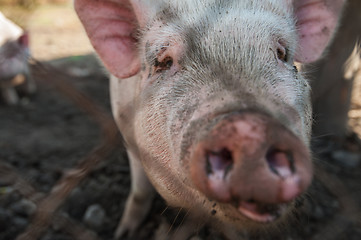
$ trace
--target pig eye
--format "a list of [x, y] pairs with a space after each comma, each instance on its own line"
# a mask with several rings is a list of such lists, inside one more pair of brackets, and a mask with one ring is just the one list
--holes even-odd
[[171, 68], [173, 64], [173, 60], [172, 58], [168, 56], [169, 57], [165, 57], [162, 61], [158, 61], [158, 59], [155, 59], [154, 68], [155, 66], [155, 72], [158, 73], [163, 72], [161, 71], [167, 70]]
[[283, 62], [287, 62], [288, 60], [288, 58], [287, 49], [281, 46], [278, 46], [277, 49], [277, 58]]
[[284, 63], [288, 62], [289, 58], [288, 57], [288, 50], [284, 41], [281, 39], [280, 41], [279, 39], [276, 45], [276, 52], [275, 54], [278, 60], [284, 62]]

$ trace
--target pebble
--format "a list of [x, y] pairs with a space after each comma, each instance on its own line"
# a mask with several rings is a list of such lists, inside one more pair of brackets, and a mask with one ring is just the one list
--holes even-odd
[[25, 229], [28, 224], [28, 220], [22, 217], [14, 217], [12, 220], [13, 224], [19, 229]]
[[334, 151], [331, 156], [335, 161], [337, 164], [343, 167], [348, 168], [354, 168], [360, 165], [361, 161], [361, 155], [358, 153], [351, 152], [340, 150], [336, 150], [338, 151]]
[[84, 193], [82, 189], [78, 188], [75, 188], [71, 193], [68, 199], [65, 203], [65, 206], [64, 206], [66, 210], [72, 218], [78, 219], [82, 219], [83, 216], [87, 206], [92, 205], [90, 204], [94, 202], [88, 202], [91, 201], [91, 200], [88, 195]]
[[325, 216], [325, 214], [323, 210], [320, 206], [317, 206], [313, 209], [315, 210], [311, 212], [311, 216], [315, 219], [317, 220], [317, 219], [319, 220], [324, 218]]
[[14, 213], [25, 216], [27, 217], [32, 215], [36, 211], [37, 207], [36, 204], [26, 199], [22, 199], [14, 203], [10, 206], [10, 208]]
[[105, 210], [98, 204], [94, 204], [94, 205], [89, 206], [86, 211], [83, 218], [83, 222], [87, 225], [92, 228], [99, 229], [101, 228], [105, 220], [106, 216]]
[[11, 218], [12, 217], [10, 212], [9, 211], [5, 209], [0, 207], [0, 232], [6, 230], [9, 224], [9, 221]]
[[51, 232], [49, 232], [43, 236], [40, 240], [71, 240], [75, 239], [71, 237], [66, 235], [62, 235], [61, 233], [55, 234]]

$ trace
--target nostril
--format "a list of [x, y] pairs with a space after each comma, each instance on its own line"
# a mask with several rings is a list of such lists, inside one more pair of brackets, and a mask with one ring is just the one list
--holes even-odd
[[228, 148], [224, 148], [221, 150], [216, 152], [214, 151], [206, 151], [206, 157], [207, 161], [206, 166], [206, 171], [208, 175], [214, 174], [217, 175], [222, 178], [225, 178], [227, 174], [231, 169], [233, 165], [233, 161], [232, 152], [227, 149]]
[[287, 151], [281, 150], [275, 148], [271, 148], [267, 153], [266, 156], [266, 160], [271, 171], [277, 175], [283, 178], [286, 178], [290, 176], [295, 172], [294, 159], [291, 151]]

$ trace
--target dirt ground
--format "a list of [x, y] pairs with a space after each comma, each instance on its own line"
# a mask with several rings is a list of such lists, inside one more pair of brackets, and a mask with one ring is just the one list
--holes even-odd
[[[32, 97], [23, 96], [20, 106], [10, 107], [0, 102], [0, 240], [26, 239], [57, 240], [71, 240], [112, 239], [113, 233], [120, 218], [129, 189], [129, 168], [119, 135], [114, 134], [116, 130], [111, 118], [109, 102], [108, 82], [94, 56], [90, 54], [92, 49], [69, 3], [68, 5], [42, 6], [29, 17], [28, 26], [32, 39], [31, 51], [34, 57], [43, 63], [33, 66], [33, 73], [38, 86], [38, 92]], [[250, 237], [251, 239], [278, 240], [356, 240], [361, 239], [361, 143], [356, 134], [351, 134], [343, 147], [337, 147], [331, 142], [317, 140], [314, 145], [315, 159], [315, 179], [308, 193], [299, 201], [287, 224], [271, 232]], [[153, 205], [152, 211], [134, 239], [163, 240], [167, 232], [176, 231], [184, 218], [176, 209], [168, 208], [161, 198], [157, 197]], [[361, 137], [361, 80], [355, 83], [352, 108], [350, 112], [351, 126]], [[225, 239], [210, 228], [198, 226], [198, 237], [209, 240], [220, 240]]]

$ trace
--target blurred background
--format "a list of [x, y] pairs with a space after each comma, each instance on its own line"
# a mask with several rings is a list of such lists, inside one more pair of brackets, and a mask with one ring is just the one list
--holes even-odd
[[15, 23], [30, 32], [30, 46], [33, 57], [39, 60], [48, 60], [67, 56], [87, 54], [92, 52], [92, 48], [73, 9], [73, 5], [72, 0], [0, 0], [0, 11]]

